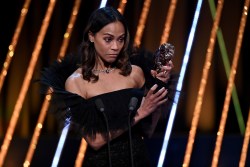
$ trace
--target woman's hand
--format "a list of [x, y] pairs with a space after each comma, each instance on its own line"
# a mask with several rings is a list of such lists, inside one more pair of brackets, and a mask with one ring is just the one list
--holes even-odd
[[141, 105], [137, 112], [138, 114], [138, 118], [136, 119], [141, 119], [147, 116], [153, 112], [161, 105], [167, 101], [167, 100], [166, 96], [168, 91], [163, 87], [157, 91], [156, 90], [158, 86], [158, 85], [155, 84], [155, 85], [151, 87], [147, 94], [143, 99], [141, 103]]
[[170, 60], [171, 61], [167, 62], [167, 64], [161, 67], [161, 70], [158, 74], [156, 70], [151, 70], [151, 75], [156, 78], [157, 78], [162, 81], [165, 82], [167, 82], [170, 77], [171, 70], [172, 70], [174, 66], [172, 61]]

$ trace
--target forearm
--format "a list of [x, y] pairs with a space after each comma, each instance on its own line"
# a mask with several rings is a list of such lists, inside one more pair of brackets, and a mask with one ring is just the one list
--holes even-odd
[[102, 134], [98, 133], [95, 136], [95, 138], [92, 138], [88, 136], [86, 137], [85, 138], [87, 142], [94, 150], [98, 150], [99, 149], [106, 144], [107, 144], [108, 140], [109, 140], [110, 141], [114, 139], [119, 136], [125, 132], [125, 130], [118, 130], [114, 132], [109, 132], [108, 137], [110, 138], [108, 139], [107, 136], [105, 138]]
[[[146, 96], [144, 97], [143, 98], [141, 104], [136, 113], [133, 119], [131, 127], [132, 126], [133, 126], [152, 113], [160, 106], [166, 102], [167, 100], [165, 97], [167, 93], [167, 90], [164, 88], [162, 88], [156, 92], [155, 92], [158, 86], [156, 85], [154, 85], [148, 92]], [[87, 136], [86, 140], [94, 149], [98, 149], [107, 143], [108, 140], [106, 139], [112, 140], [117, 137], [119, 136], [127, 130], [128, 129], [118, 129], [120, 130], [110, 131], [108, 137], [106, 137], [100, 134], [96, 134], [96, 135], [95, 139], [89, 137], [89, 139]]]
[[[107, 144], [108, 140], [107, 136], [102, 135], [104, 134], [97, 133], [94, 138], [89, 136], [85, 137], [85, 138], [87, 142], [93, 149], [97, 150], [99, 149], [106, 144]], [[146, 115], [141, 106], [137, 111], [135, 116], [134, 117], [132, 122], [131, 125], [132, 126], [136, 125], [142, 119], [146, 117]], [[119, 130], [113, 131], [108, 133], [109, 141], [110, 141], [116, 138], [121, 135], [129, 129], [121, 129]]]

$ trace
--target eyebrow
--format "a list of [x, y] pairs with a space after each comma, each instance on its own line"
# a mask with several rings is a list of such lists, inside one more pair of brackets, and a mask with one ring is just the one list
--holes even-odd
[[[114, 36], [114, 35], [109, 33], [105, 33], [102, 35], [107, 35]], [[119, 37], [124, 36], [125, 36], [125, 33], [124, 33], [120, 35], [119, 36]]]

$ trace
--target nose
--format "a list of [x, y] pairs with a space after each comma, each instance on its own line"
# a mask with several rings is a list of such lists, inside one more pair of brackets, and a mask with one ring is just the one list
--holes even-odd
[[111, 47], [111, 49], [116, 50], [120, 49], [119, 48], [119, 43], [116, 41], [114, 41]]

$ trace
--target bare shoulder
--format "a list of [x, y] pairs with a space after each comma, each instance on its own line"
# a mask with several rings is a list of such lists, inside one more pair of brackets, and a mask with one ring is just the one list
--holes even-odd
[[140, 69], [142, 68], [136, 65], [132, 65], [132, 72], [134, 72], [139, 73], [137, 72], [142, 73], [143, 73], [142, 69]]
[[140, 87], [142, 87], [145, 81], [143, 70], [138, 66], [136, 65], [132, 65], [132, 71], [131, 75], [138, 85]]
[[81, 92], [79, 85], [80, 85], [80, 82], [82, 82], [82, 77], [81, 70], [79, 67], [77, 70], [68, 77], [65, 83], [65, 90], [69, 91], [70, 92], [80, 94]]

